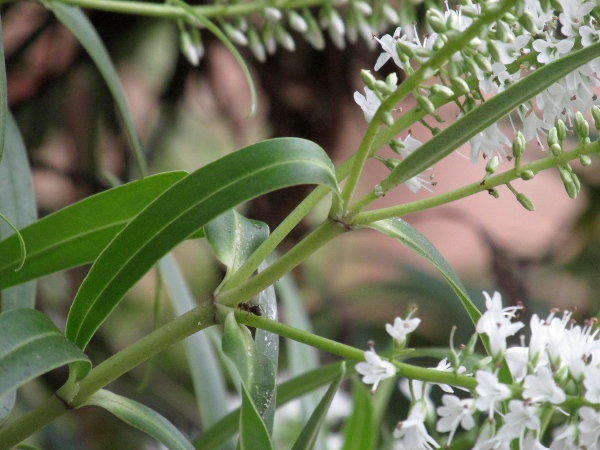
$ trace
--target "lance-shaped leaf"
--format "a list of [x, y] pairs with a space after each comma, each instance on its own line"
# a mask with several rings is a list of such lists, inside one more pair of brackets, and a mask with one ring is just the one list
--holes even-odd
[[[12, 115], [8, 114], [6, 124], [6, 139], [5, 152], [0, 162], [0, 211], [17, 229], [21, 229], [35, 221], [37, 217], [37, 206], [35, 198], [27, 153], [22, 137]], [[19, 308], [34, 308], [37, 281], [33, 280], [7, 289], [3, 289], [0, 295], [0, 311]], [[0, 222], [0, 238], [4, 239], [13, 234], [13, 229], [3, 222]]]
[[431, 242], [417, 230], [409, 224], [403, 220], [398, 218], [392, 218], [375, 222], [365, 226], [365, 228], [370, 228], [378, 231], [393, 238], [411, 250], [428, 260], [441, 274], [448, 282], [462, 303], [474, 324], [476, 324], [481, 314], [470, 299], [465, 288], [456, 274], [447, 262]]
[[337, 192], [337, 185], [332, 164], [326, 154], [318, 145], [302, 139], [288, 138], [264, 141], [244, 148], [222, 158], [192, 173], [168, 189], [132, 220], [115, 238], [97, 259], [80, 288], [69, 313], [66, 330], [67, 336], [83, 348], [99, 326], [132, 286], [165, 254], [195, 231], [228, 210], [241, 203], [262, 194], [281, 188], [299, 184], [325, 184]]
[[269, 231], [268, 227], [264, 222], [248, 219], [234, 210], [229, 210], [207, 224], [204, 229], [208, 241], [214, 251], [216, 256], [227, 268], [227, 272], [222, 284], [227, 280], [231, 273], [236, 271], [246, 260], [264, 241], [268, 237]]
[[125, 397], [118, 395], [106, 390], [100, 390], [92, 395], [82, 406], [94, 405], [105, 409], [124, 422], [151, 436], [160, 442], [167, 448], [171, 450], [193, 450], [193, 446], [176, 427], [160, 414], [148, 407], [142, 404]]
[[248, 450], [261, 449], [268, 450], [273, 448], [271, 440], [265, 424], [254, 403], [251, 399], [244, 385], [242, 385], [242, 403], [240, 415], [239, 427], [240, 437], [238, 443], [239, 450]]
[[[265, 417], [272, 419], [273, 406], [275, 402], [275, 368], [273, 364], [266, 356], [258, 350], [250, 332], [244, 325], [237, 324], [233, 311], [226, 317], [222, 342], [223, 351], [233, 362], [241, 379], [242, 389], [248, 396], [248, 401], [252, 404], [242, 405], [242, 415], [244, 415], [244, 409], [247, 408], [247, 417], [254, 417], [252, 410], [256, 410], [262, 426], [269, 436], [265, 422]], [[250, 314], [247, 312], [238, 312], [242, 314]], [[240, 419], [240, 424], [245, 420]], [[252, 429], [247, 431], [252, 434]]]
[[89, 197], [41, 219], [21, 230], [27, 249], [27, 258], [22, 268], [14, 272], [20, 261], [20, 249], [17, 236], [13, 235], [0, 242], [0, 288], [5, 288], [56, 272], [92, 262], [127, 223], [162, 192], [184, 177], [188, 173], [180, 171], [160, 174], [126, 184]]
[[334, 380], [317, 406], [303, 430], [291, 450], [312, 450], [317, 440], [318, 435], [334, 397], [341, 383], [344, 379], [346, 363], [342, 361], [339, 365], [339, 373], [335, 380]]
[[91, 57], [105, 81], [111, 93], [122, 118], [127, 136], [131, 145], [140, 175], [144, 176], [145, 168], [145, 161], [142, 148], [117, 74], [109, 55], [101, 39], [92, 24], [80, 8], [55, 1], [44, 2], [46, 7], [53, 11], [59, 21], [63, 23], [75, 36]]
[[91, 365], [86, 355], [60, 332], [52, 322], [42, 312], [32, 309], [15, 309], [0, 314], [0, 399], [29, 381], [57, 367], [68, 364], [77, 364], [79, 373], [83, 375], [88, 371]]
[[[376, 448], [376, 440], [379, 424], [374, 422], [373, 405], [373, 397], [365, 387], [358, 381], [354, 379], [352, 391], [352, 412], [345, 425], [344, 432], [344, 441], [343, 450], [359, 450], [371, 448]], [[379, 388], [377, 394], [380, 395]]]

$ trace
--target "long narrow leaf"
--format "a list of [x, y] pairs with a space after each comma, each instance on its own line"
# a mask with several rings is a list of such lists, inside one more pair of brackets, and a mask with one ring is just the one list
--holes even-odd
[[52, 322], [42, 312], [31, 309], [15, 309], [0, 314], [0, 375], [0, 398], [15, 391], [18, 387], [39, 376], [57, 367], [72, 363], [77, 363], [80, 374], [84, 375], [91, 365], [86, 355], [60, 332]]
[[[277, 389], [277, 394], [276, 405], [279, 407], [292, 400], [298, 398], [315, 389], [318, 388], [331, 381], [338, 375], [339, 371], [338, 363], [333, 363], [321, 367], [289, 380], [279, 385]], [[239, 422], [240, 408], [233, 411], [212, 427], [197, 437], [193, 442], [196, 449], [209, 450], [217, 448], [231, 436], [236, 433]]]
[[53, 11], [59, 21], [63, 23], [75, 36], [91, 57], [105, 81], [111, 93], [124, 124], [126, 133], [131, 146], [140, 176], [144, 176], [146, 170], [142, 147], [137, 134], [118, 76], [107, 51], [100, 37], [87, 17], [80, 8], [55, 1], [45, 1], [46, 7]]
[[82, 406], [94, 405], [105, 409], [126, 423], [153, 437], [171, 450], [191, 450], [194, 448], [191, 444], [181, 433], [177, 428], [161, 415], [150, 408], [144, 405], [122, 396], [118, 395], [106, 390], [100, 390], [92, 395]]
[[240, 429], [240, 437], [238, 447], [241, 450], [256, 450], [254, 449], [268, 450], [273, 448], [270, 437], [263, 420], [250, 397], [244, 385], [242, 385], [242, 404], [239, 423]]
[[[219, 369], [219, 364], [207, 334], [212, 331], [214, 327], [200, 331], [183, 341], [193, 383], [201, 420], [204, 427], [210, 427], [227, 414], [227, 393], [223, 375]], [[172, 256], [168, 255], [160, 260], [159, 265], [166, 289], [177, 316], [181, 315], [192, 309], [195, 305], [193, 297], [177, 265]]]
[[[376, 436], [378, 425], [374, 422], [373, 407], [373, 397], [365, 387], [358, 381], [354, 379], [352, 391], [352, 412], [346, 423], [344, 431], [344, 444], [341, 450], [358, 450], [375, 448]], [[379, 388], [376, 394], [380, 395]]]
[[7, 101], [7, 86], [6, 71], [4, 53], [4, 46], [2, 36], [2, 28], [0, 23], [0, 159], [3, 157], [3, 153], [5, 148], [6, 130], [8, 110]]
[[312, 450], [317, 440], [318, 435], [322, 425], [326, 418], [327, 412], [340, 385], [344, 379], [346, 364], [344, 361], [339, 364], [339, 373], [335, 380], [333, 381], [315, 410], [291, 450]]
[[300, 139], [290, 138], [265, 141], [244, 148], [222, 158], [194, 172], [169, 188], [131, 221], [115, 238], [97, 259], [80, 288], [69, 313], [66, 330], [67, 336], [83, 349], [99, 326], [132, 286], [165, 254], [195, 231], [234, 206], [262, 194], [285, 187], [300, 184], [324, 184], [337, 191], [337, 185], [332, 164], [324, 151], [314, 143]]
[[[5, 152], [0, 162], [0, 211], [17, 229], [21, 229], [34, 222], [37, 218], [37, 206], [34, 193], [29, 163], [25, 146], [17, 125], [9, 113], [6, 122], [6, 141]], [[0, 294], [0, 311], [19, 308], [34, 308], [37, 282], [33, 280], [4, 290]], [[4, 239], [13, 234], [13, 229], [7, 226], [4, 222], [0, 222], [0, 238]]]
[[184, 177], [187, 173], [179, 171], [161, 174], [123, 185], [85, 199], [35, 222], [21, 231], [27, 250], [27, 258], [22, 268], [15, 272], [20, 260], [20, 249], [17, 236], [13, 235], [0, 242], [0, 289], [19, 284], [45, 275], [92, 262], [124, 226], [163, 191]]
[[[279, 336], [275, 333], [260, 329], [256, 329], [255, 338], [257, 351], [269, 362], [268, 366], [274, 370], [260, 370], [256, 376], [260, 377], [255, 384], [257, 388], [256, 396], [265, 402], [266, 407], [263, 413], [263, 419], [270, 435], [272, 436], [275, 411], [275, 402], [277, 386], [276, 381], [278, 365], [279, 347]], [[261, 306], [264, 316], [272, 320], [277, 320], [277, 304], [274, 286], [270, 286], [259, 294], [259, 305]], [[259, 267], [259, 272], [266, 269], [269, 265], [265, 260]]]

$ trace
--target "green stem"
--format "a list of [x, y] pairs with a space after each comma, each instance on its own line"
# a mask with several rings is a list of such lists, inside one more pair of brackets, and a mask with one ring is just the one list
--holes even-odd
[[79, 384], [79, 389], [71, 403], [59, 398], [60, 391], [32, 410], [6, 423], [0, 430], [0, 450], [11, 448], [35, 432], [53, 421], [60, 416], [82, 404], [93, 394], [117, 378], [164, 349], [209, 326], [215, 324], [215, 313], [213, 305], [209, 302], [205, 302], [187, 313], [180, 316], [147, 335], [128, 347], [114, 355], [93, 369]]
[[[350, 360], [359, 361], [364, 361], [364, 351], [290, 326], [261, 316], [252, 315], [238, 309], [235, 313], [237, 322], [275, 333], [283, 337], [300, 342]], [[397, 361], [390, 360], [398, 369], [398, 376], [430, 382], [448, 384], [473, 390], [477, 383], [474, 378], [443, 371], [415, 366]], [[217, 309], [218, 322], [223, 322], [231, 309], [218, 304]]]
[[277, 281], [281, 277], [289, 272], [316, 251], [337, 236], [349, 230], [338, 223], [328, 219], [319, 226], [304, 239], [287, 253], [263, 271], [229, 291], [221, 292], [216, 296], [216, 302], [228, 306], [234, 306], [241, 302], [247, 301]]
[[582, 154], [592, 154], [600, 152], [600, 140], [563, 153], [557, 157], [552, 156], [521, 166], [517, 169], [512, 169], [486, 179], [484, 185], [479, 181], [455, 190], [429, 198], [401, 205], [359, 213], [355, 218], [352, 224], [363, 225], [389, 218], [402, 216], [449, 203], [462, 198], [503, 185], [520, 178], [520, 173], [529, 169], [535, 173], [566, 163], [577, 158]]
[[[185, 11], [178, 7], [163, 3], [152, 3], [140, 1], [105, 0], [59, 0], [63, 3], [90, 9], [100, 10], [124, 14], [129, 14], [166, 19], [189, 19], [189, 15]], [[225, 5], [227, 4], [199, 6], [192, 7], [195, 12], [205, 17], [245, 16], [254, 13], [260, 13], [264, 10], [265, 4], [261, 2], [250, 2], [248, 3], [241, 3], [234, 5]], [[268, 3], [278, 9], [300, 9], [306, 7], [318, 6], [323, 4], [322, 0], [281, 0]], [[0, 3], [6, 3], [11, 0], [0, 0]]]

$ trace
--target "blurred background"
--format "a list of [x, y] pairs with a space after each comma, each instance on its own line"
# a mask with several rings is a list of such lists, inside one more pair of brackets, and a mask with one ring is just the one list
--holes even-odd
[[[295, 34], [296, 52], [280, 49], [264, 63], [258, 63], [245, 48], [240, 49], [250, 66], [259, 93], [258, 114], [248, 119], [250, 96], [246, 82], [232, 55], [208, 33], [202, 33], [206, 54], [197, 68], [179, 54], [177, 27], [173, 22], [93, 11], [88, 14], [109, 51], [118, 70], [152, 173], [174, 170], [194, 170], [238, 148], [268, 137], [293, 136], [311, 139], [323, 147], [337, 165], [356, 150], [366, 126], [361, 109], [353, 102], [353, 91], [363, 91], [360, 69], [372, 69], [379, 53], [362, 42], [339, 50], [328, 40], [324, 51], [316, 51]], [[525, 304], [524, 321], [533, 311], [545, 316], [550, 308], [577, 309], [578, 320], [596, 315], [600, 301], [598, 269], [600, 262], [600, 174], [597, 159], [592, 166], [577, 172], [583, 186], [578, 200], [569, 199], [556, 172], [541, 173], [531, 183], [514, 183], [535, 204], [536, 212], [525, 211], [506, 188], [497, 200], [485, 193], [446, 206], [403, 217], [432, 241], [459, 275], [477, 306], [483, 303], [482, 291], [501, 291], [505, 304]], [[108, 90], [94, 66], [73, 36], [41, 5], [21, 2], [2, 6], [2, 23], [7, 69], [9, 106], [17, 121], [29, 153], [40, 217], [88, 196], [137, 177], [128, 144]], [[426, 262], [387, 237], [362, 230], [342, 236], [309, 259], [294, 275], [317, 333], [366, 350], [369, 339], [387, 346], [384, 326], [416, 305], [422, 321], [410, 344], [420, 347], [447, 347], [451, 326], [458, 326], [455, 344], [465, 343], [474, 329], [450, 288]], [[185, 433], [195, 436], [201, 429], [183, 350], [180, 344], [117, 380], [111, 387], [161, 412]], [[151, 440], [98, 409], [84, 408], [45, 429], [36, 440], [43, 449], [77, 449], [154, 448]], [[88, 353], [96, 364], [153, 329], [155, 277], [151, 272], [121, 303], [92, 341]], [[481, 179], [485, 162], [472, 165], [464, 148], [429, 171], [436, 183], [433, 194], [424, 190], [415, 195], [402, 185], [372, 207], [391, 206], [441, 193]], [[195, 240], [184, 243], [174, 251], [197, 299], [207, 299], [224, 274], [205, 241]], [[39, 284], [37, 305], [63, 329], [70, 305], [87, 267], [43, 278]], [[266, 222], [273, 229], [312, 188], [299, 186], [261, 197], [243, 207], [245, 216]], [[33, 383], [20, 397], [22, 408], [29, 408], [65, 382], [66, 370], [58, 370]], [[281, 252], [300, 240], [329, 210], [325, 203], [291, 233]], [[387, 173], [385, 166], [370, 160], [358, 193], [366, 193]], [[403, 24], [423, 17], [425, 4], [402, 4]], [[427, 130], [415, 127], [411, 134], [422, 142], [428, 139]], [[532, 160], [546, 155], [533, 145], [525, 155]], [[173, 317], [168, 303], [163, 302], [161, 324]], [[377, 75], [380, 79], [396, 69], [389, 61]], [[398, 393], [391, 407], [399, 412], [406, 407]], [[449, 124], [457, 114], [449, 107], [441, 112]]]

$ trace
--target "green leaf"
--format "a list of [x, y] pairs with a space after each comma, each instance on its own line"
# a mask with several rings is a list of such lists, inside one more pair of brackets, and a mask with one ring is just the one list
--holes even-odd
[[373, 409], [373, 397], [365, 387], [359, 382], [354, 379], [352, 393], [352, 412], [345, 425], [344, 434], [344, 444], [341, 450], [359, 450], [375, 448], [377, 428], [374, 422]]
[[[255, 333], [255, 339], [257, 351], [268, 363], [266, 367], [273, 370], [261, 370], [257, 372], [255, 385], [257, 390], [255, 394], [256, 398], [261, 399], [266, 405], [262, 416], [269, 434], [272, 436], [275, 411], [275, 402], [277, 385], [276, 382], [278, 364], [279, 348], [279, 335], [275, 333], [261, 329], [257, 329]], [[272, 320], [277, 320], [277, 304], [274, 286], [270, 286], [259, 294], [259, 305], [261, 306], [264, 316]], [[259, 267], [259, 273], [268, 267], [268, 262], [264, 261]]]
[[21, 230], [27, 249], [27, 258], [22, 268], [15, 272], [20, 260], [19, 242], [15, 234], [0, 242], [0, 289], [12, 286], [52, 273], [92, 262], [124, 226], [163, 191], [185, 176], [186, 172], [168, 172], [132, 182], [87, 198], [41, 219]]
[[259, 413], [249, 395], [243, 384], [242, 386], [242, 405], [239, 420], [239, 426], [240, 436], [238, 446], [239, 450], [249, 450], [260, 449], [268, 450], [273, 448], [272, 443], [265, 425]]
[[[279, 407], [292, 400], [298, 398], [331, 381], [338, 375], [339, 371], [338, 363], [333, 363], [318, 368], [291, 379], [279, 385], [277, 389], [277, 393], [276, 406]], [[208, 450], [217, 448], [231, 436], [235, 434], [239, 426], [240, 407], [230, 413], [216, 424], [197, 437], [193, 442], [196, 449]]]
[[363, 227], [365, 228], [371, 228], [393, 238], [411, 250], [428, 260], [437, 269], [450, 285], [460, 300], [472, 321], [475, 325], [481, 314], [472, 302], [465, 288], [456, 274], [436, 248], [419, 231], [403, 220], [398, 218], [393, 218], [374, 222]]
[[[18, 230], [34, 222], [37, 218], [37, 206], [34, 193], [28, 158], [24, 143], [18, 128], [12, 116], [8, 114], [6, 122], [6, 141], [5, 152], [0, 162], [0, 211]], [[34, 307], [37, 282], [31, 281], [3, 290], [0, 294], [0, 312], [12, 309]], [[3, 222], [0, 222], [0, 237], [4, 239], [13, 234], [14, 230]]]
[[276, 374], [274, 364], [265, 354], [260, 352], [248, 328], [237, 323], [233, 310], [226, 317], [222, 342], [223, 351], [234, 364], [240, 377], [242, 386], [249, 394], [260, 416], [263, 421], [272, 414], [275, 401]]
[[451, 125], [434, 136], [404, 159], [380, 184], [385, 192], [419, 174], [457, 149], [472, 137], [490, 126], [522, 104], [564, 77], [577, 68], [599, 56], [600, 52], [600, 43], [596, 43], [562, 57], [535, 71], [507, 88], [457, 120]]
[[[219, 362], [209, 341], [208, 334], [214, 328], [208, 328], [192, 335], [183, 341], [189, 365], [200, 415], [201, 422], [204, 427], [210, 427], [227, 414], [227, 393], [223, 375], [219, 369]], [[170, 299], [177, 317], [192, 309], [196, 304], [190, 290], [172, 256], [168, 255], [159, 261], [160, 270]]]
[[62, 334], [50, 320], [42, 312], [31, 309], [14, 309], [0, 314], [0, 398], [14, 391], [19, 387], [31, 380], [57, 367], [72, 363], [77, 363], [79, 373], [83, 375], [90, 369], [91, 364], [85, 354]]
[[161, 415], [147, 406], [122, 396], [113, 393], [106, 390], [100, 390], [92, 395], [82, 406], [93, 405], [98, 406], [108, 411], [124, 422], [151, 436], [163, 444], [170, 450], [191, 450], [194, 448], [191, 444], [181, 433], [177, 428]]
[[55, 14], [58, 20], [70, 30], [91, 57], [105, 81], [111, 93], [124, 123], [126, 133], [131, 146], [140, 176], [144, 176], [146, 171], [143, 150], [136, 131], [118, 76], [107, 51], [101, 39], [92, 24], [80, 8], [55, 1], [44, 1], [45, 6]]
[[114, 239], [98, 258], [82, 284], [71, 308], [67, 322], [67, 336], [83, 349], [99, 326], [132, 286], [166, 253], [201, 227], [238, 204], [270, 191], [298, 184], [325, 184], [337, 192], [337, 185], [332, 164], [324, 151], [314, 143], [302, 139], [288, 138], [264, 141], [244, 148], [222, 158], [192, 173], [168, 189], [132, 220]]
[[264, 223], [259, 221], [248, 219], [234, 210], [229, 210], [207, 224], [204, 229], [207, 240], [213, 249], [217, 258], [227, 267], [227, 273], [223, 281], [224, 283], [231, 274], [237, 270], [268, 236], [269, 232], [268, 226]]
[[0, 425], [8, 418], [11, 412], [14, 407], [16, 399], [16, 390], [6, 393], [4, 396], [0, 397]]
[[311, 450], [314, 446], [322, 425], [326, 418], [327, 412], [340, 385], [344, 379], [346, 363], [342, 361], [339, 365], [339, 374], [330, 386], [315, 410], [292, 448], [292, 450]]

